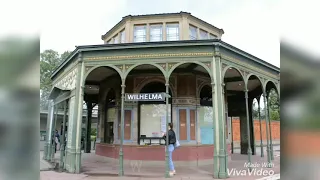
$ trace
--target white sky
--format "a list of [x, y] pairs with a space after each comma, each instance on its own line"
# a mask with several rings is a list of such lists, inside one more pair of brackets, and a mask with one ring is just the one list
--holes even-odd
[[225, 33], [222, 38], [222, 40], [247, 52], [279, 67], [280, 63], [279, 35], [284, 38], [292, 42], [314, 54], [319, 54], [318, 47], [320, 27], [309, 27], [318, 21], [309, 17], [320, 17], [315, 15], [317, 5], [303, 1], [305, 6], [307, 3], [310, 9], [303, 8], [300, 2], [294, 2], [286, 0], [227, 0], [164, 0], [158, 1], [142, 0], [96, 0], [92, 1], [78, 0], [57, 0], [53, 1], [45, 0], [33, 0], [25, 1], [12, 0], [1, 3], [0, 12], [0, 37], [9, 34], [29, 34], [41, 32], [41, 51], [48, 49], [52, 49], [61, 53], [67, 50], [72, 51], [76, 45], [102, 44], [101, 35], [105, 33], [125, 16], [130, 14], [135, 15], [139, 14], [164, 13], [186, 11], [201, 19], [218, 27], [224, 29]]

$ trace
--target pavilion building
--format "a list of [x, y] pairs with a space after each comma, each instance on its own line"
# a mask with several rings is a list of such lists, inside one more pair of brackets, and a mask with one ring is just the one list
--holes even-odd
[[[81, 143], [82, 133], [86, 138], [90, 136], [91, 109], [98, 104], [98, 130], [96, 148], [96, 154], [115, 159], [124, 160], [165, 161], [165, 154], [163, 140], [157, 139], [166, 128], [166, 122], [172, 122], [181, 146], [173, 157], [175, 161], [210, 163], [214, 166], [214, 176], [220, 178], [227, 177], [228, 159], [232, 142], [232, 136], [231, 117], [239, 117], [241, 133], [241, 154], [255, 154], [255, 147], [252, 117], [252, 107], [253, 99], [262, 96], [266, 99], [270, 90], [275, 89], [279, 96], [280, 75], [280, 68], [270, 64], [221, 40], [224, 33], [223, 29], [218, 28], [186, 12], [175, 13], [126, 16], [117, 24], [101, 37], [105, 44], [78, 46], [56, 70], [52, 75], [53, 85], [47, 127], [47, 141], [44, 159], [52, 159], [52, 148], [51, 139], [54, 128], [54, 107], [59, 104], [64, 104], [68, 116], [65, 120], [69, 126], [65, 126], [66, 138], [66, 147], [61, 166], [69, 172], [81, 173]], [[82, 132], [82, 117], [84, 102], [88, 108], [87, 132]], [[165, 96], [154, 100], [141, 101], [141, 93], [155, 97], [159, 95]], [[127, 94], [139, 96], [138, 100], [127, 100]], [[268, 158], [271, 159], [271, 145], [268, 141]], [[149, 142], [154, 145], [148, 147]], [[270, 127], [266, 126], [268, 133]], [[267, 124], [269, 119], [267, 115]]]

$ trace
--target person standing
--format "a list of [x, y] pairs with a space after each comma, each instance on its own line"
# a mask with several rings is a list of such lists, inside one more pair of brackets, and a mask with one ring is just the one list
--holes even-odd
[[56, 149], [55, 147], [55, 152], [58, 150], [60, 150], [60, 136], [58, 132], [58, 130], [56, 130], [55, 133], [55, 145]]
[[168, 129], [169, 129], [168, 133], [163, 135], [163, 137], [165, 140], [166, 142], [166, 135], [168, 135], [168, 146], [169, 162], [169, 171], [170, 169], [169, 175], [172, 176], [176, 174], [175, 167], [174, 169], [174, 164], [172, 158], [172, 154], [175, 149], [176, 137], [176, 135], [173, 129], [173, 124], [171, 123], [168, 124]]

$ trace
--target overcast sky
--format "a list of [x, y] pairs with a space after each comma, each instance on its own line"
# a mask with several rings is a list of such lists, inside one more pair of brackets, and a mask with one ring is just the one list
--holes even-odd
[[[125, 16], [130, 15], [157, 13], [165, 13], [185, 11], [193, 14], [193, 15], [218, 27], [224, 29], [225, 33], [222, 38], [222, 40], [264, 60], [279, 67], [280, 63], [279, 52], [280, 54], [279, 33], [283, 38], [295, 43], [299, 47], [315, 54], [320, 53], [318, 44], [319, 38], [320, 26], [314, 26], [314, 21], [308, 17], [314, 17], [318, 6], [304, 1], [303, 5], [308, 5], [308, 10], [302, 7], [302, 3], [285, 0], [186, 0], [160, 0], [156, 1], [152, 0], [96, 0], [92, 1], [76, 0], [68, 0], [42, 1], [36, 0], [22, 1], [12, 0], [5, 3], [0, 9], [0, 15], [1, 25], [6, 29], [0, 28], [0, 36], [9, 33], [22, 33], [41, 32], [41, 51], [48, 49], [52, 49], [61, 53], [67, 50], [72, 51], [76, 45], [102, 44], [101, 35], [105, 33], [117, 23]], [[33, 8], [29, 3], [35, 1]], [[12, 7], [14, 11], [8, 7]]]
[[[280, 66], [279, 53], [279, 39], [277, 25], [275, 19], [277, 18], [274, 12], [277, 4], [277, 0], [270, 0], [262, 2], [255, 0], [250, 1], [228, 0], [229, 1], [221, 0], [160, 0], [156, 1], [146, 0], [122, 0], [110, 1], [104, 0], [86, 1], [85, 3], [69, 0], [62, 3], [55, 2], [51, 4], [47, 4], [46, 13], [46, 18], [41, 22], [42, 26], [41, 31], [41, 50], [52, 49], [59, 51], [61, 53], [66, 50], [72, 51], [76, 45], [98, 44], [102, 44], [101, 35], [105, 33], [117, 23], [125, 16], [131, 14], [131, 15], [178, 12], [183, 11], [189, 12], [195, 16], [217, 27], [224, 29], [225, 33], [222, 38], [222, 40], [277, 66]], [[77, 7], [72, 6], [77, 5]]]

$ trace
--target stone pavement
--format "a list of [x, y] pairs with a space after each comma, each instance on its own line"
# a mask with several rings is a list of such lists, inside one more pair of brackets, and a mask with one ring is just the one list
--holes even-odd
[[[82, 174], [76, 174], [62, 173], [51, 171], [41, 171], [40, 174], [42, 180], [94, 180], [106, 179], [107, 178], [111, 180], [133, 180], [164, 179], [165, 166], [164, 165], [144, 165], [143, 162], [136, 161], [126, 162], [124, 167], [125, 177], [118, 177], [118, 161], [113, 161], [92, 153], [90, 154], [82, 154]], [[177, 179], [181, 180], [186, 179], [193, 180], [200, 180], [213, 179], [212, 175], [213, 165], [186, 166], [180, 165], [175, 167], [177, 174], [172, 179]], [[253, 175], [249, 176], [247, 170], [248, 168], [244, 167], [244, 163], [247, 162], [247, 155], [233, 154], [232, 155], [229, 161], [229, 172], [233, 171], [229, 179], [242, 180], [240, 179], [249, 180], [254, 180], [266, 177], [262, 175]], [[256, 171], [263, 170], [270, 172], [271, 169], [275, 175], [280, 173], [280, 148], [274, 148], [278, 150], [274, 151], [275, 159], [273, 162], [274, 168], [266, 168], [260, 167], [254, 168]], [[252, 163], [260, 166], [265, 162], [267, 162], [266, 157], [262, 158], [258, 155], [252, 157]], [[246, 170], [247, 176], [236, 174], [236, 172], [241, 173]], [[56, 159], [59, 160], [59, 153], [56, 153]]]
[[43, 151], [40, 151], [40, 171], [48, 171], [53, 169], [54, 167], [53, 165], [45, 160], [43, 160]]

